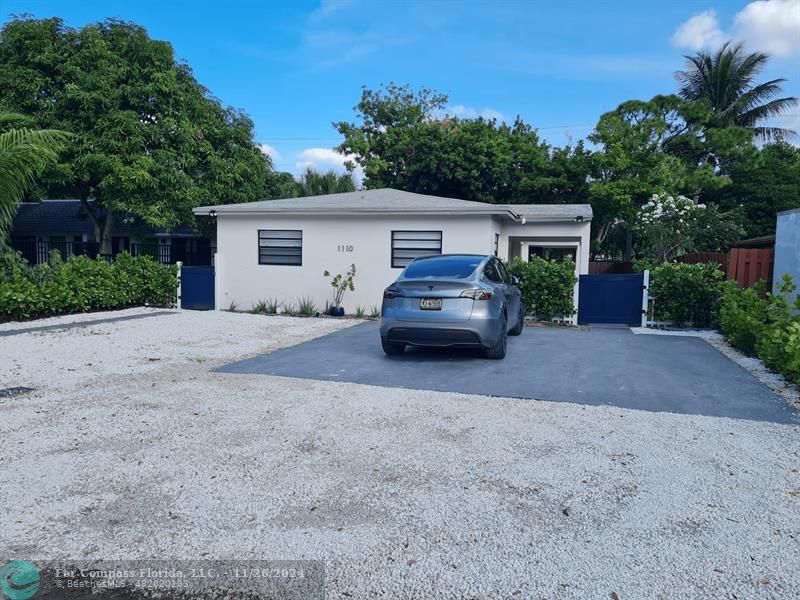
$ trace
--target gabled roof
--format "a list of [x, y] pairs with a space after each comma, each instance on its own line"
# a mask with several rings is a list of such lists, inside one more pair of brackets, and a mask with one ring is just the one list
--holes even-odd
[[574, 220], [576, 216], [583, 216], [586, 221], [591, 218], [591, 207], [585, 204], [575, 205], [511, 205], [493, 204], [407, 192], [388, 188], [315, 196], [200, 207], [193, 210], [196, 215], [209, 215], [213, 210], [216, 215], [248, 215], [277, 213], [303, 215], [386, 214], [492, 215], [518, 220], [522, 217], [533, 220]]
[[[12, 224], [11, 237], [59, 235], [88, 235], [91, 239], [94, 235], [94, 227], [78, 199], [54, 199], [35, 202], [25, 202], [20, 204]], [[114, 236], [124, 237], [154, 235], [166, 233], [164, 229], [157, 229], [140, 222], [133, 222], [130, 215], [121, 214], [115, 219]], [[193, 234], [188, 228], [176, 228], [170, 234]]]

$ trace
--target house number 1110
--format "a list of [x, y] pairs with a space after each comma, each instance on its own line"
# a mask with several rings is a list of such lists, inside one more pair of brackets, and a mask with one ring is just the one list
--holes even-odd
[[343, 253], [348, 253], [353, 252], [353, 245], [338, 245], [337, 248], [338, 248], [338, 252]]

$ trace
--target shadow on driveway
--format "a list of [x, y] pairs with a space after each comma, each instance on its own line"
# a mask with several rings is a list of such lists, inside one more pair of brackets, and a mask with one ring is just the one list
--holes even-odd
[[408, 349], [404, 355], [388, 357], [381, 350], [377, 322], [368, 322], [291, 347], [224, 366], [216, 370], [225, 373], [261, 374], [376, 385], [381, 386], [569, 402], [591, 405], [609, 405], [632, 409], [788, 423], [796, 422], [795, 412], [765, 385], [700, 338], [645, 335], [635, 335], [626, 328], [526, 328], [520, 337], [509, 337], [507, 359], [496, 361], [485, 359], [478, 350]]

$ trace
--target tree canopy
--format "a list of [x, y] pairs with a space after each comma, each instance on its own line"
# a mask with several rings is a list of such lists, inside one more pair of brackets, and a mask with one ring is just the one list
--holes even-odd
[[31, 116], [38, 127], [62, 129], [74, 133], [74, 138], [61, 154], [61, 160], [44, 174], [40, 194], [80, 197], [91, 217], [102, 252], [109, 252], [115, 215], [131, 214], [153, 226], [169, 228], [192, 223], [191, 208], [204, 204], [252, 201], [266, 195], [270, 161], [253, 142], [253, 123], [243, 112], [224, 106], [197, 82], [187, 64], [178, 62], [169, 43], [150, 39], [143, 27], [113, 19], [74, 30], [56, 18], [40, 20], [25, 18], [8, 22], [0, 32], [0, 105]]
[[360, 101], [355, 108], [356, 121], [333, 124], [345, 139], [336, 149], [352, 157], [351, 169], [357, 165], [364, 170], [366, 188], [393, 187], [407, 191], [497, 203], [591, 203], [593, 210], [593, 251], [604, 255], [633, 257], [636, 249], [647, 253], [646, 244], [636, 227], [642, 207], [656, 194], [674, 197], [681, 195], [708, 207], [698, 213], [692, 239], [680, 247], [711, 250], [724, 249], [742, 234], [762, 231], [755, 223], [774, 228], [775, 210], [800, 205], [796, 184], [795, 148], [787, 145], [754, 146], [754, 128], [722, 120], [707, 102], [691, 100], [675, 95], [661, 95], [648, 100], [632, 100], [601, 116], [585, 147], [584, 143], [554, 148], [540, 139], [535, 128], [518, 118], [511, 125], [493, 120], [452, 118], [446, 114], [447, 96], [424, 88], [415, 92], [408, 86], [388, 85], [375, 90], [363, 89]]
[[364, 185], [368, 188], [392, 187], [414, 192], [496, 203], [566, 202], [585, 191], [588, 172], [588, 154], [582, 146], [554, 149], [541, 141], [535, 129], [518, 118], [512, 125], [482, 118], [460, 119], [444, 115], [448, 97], [424, 88], [415, 94], [409, 87], [390, 84], [377, 90], [363, 89], [361, 100], [355, 108], [358, 121], [333, 124], [345, 139], [337, 149], [364, 169]]

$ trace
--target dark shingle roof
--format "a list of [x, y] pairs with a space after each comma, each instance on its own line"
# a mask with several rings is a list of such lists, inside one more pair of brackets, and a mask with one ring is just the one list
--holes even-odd
[[[22, 203], [18, 209], [12, 225], [12, 236], [81, 235], [86, 234], [92, 239], [94, 235], [94, 226], [81, 205], [80, 199], [59, 199]], [[115, 218], [114, 231], [114, 236], [127, 237], [138, 235], [154, 235], [167, 232], [162, 229], [157, 229], [143, 223], [125, 222], [125, 214]], [[193, 233], [187, 228], [176, 228], [172, 233], [179, 234]]]

